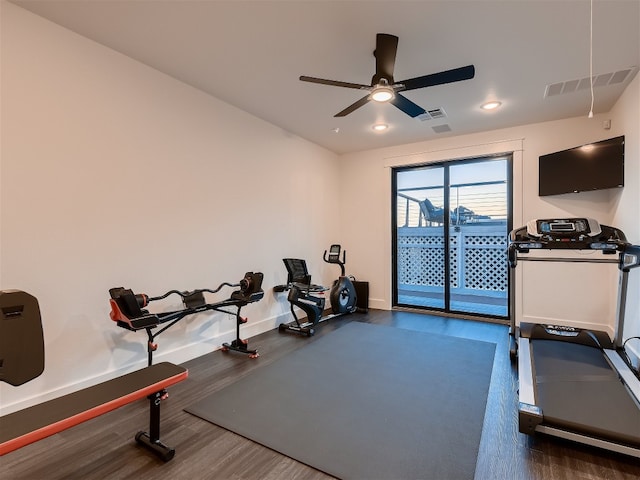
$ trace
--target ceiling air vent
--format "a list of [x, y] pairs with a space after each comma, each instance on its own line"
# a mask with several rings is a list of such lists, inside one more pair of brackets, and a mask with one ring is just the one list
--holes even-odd
[[428, 120], [444, 118], [446, 117], [446, 114], [443, 108], [434, 108], [436, 109], [432, 109], [428, 110], [424, 113], [417, 116], [418, 119], [422, 121], [428, 121]]
[[[545, 98], [562, 94], [570, 93], [590, 88], [590, 77], [584, 77], [586, 78], [576, 79], [550, 84], [546, 86], [544, 96]], [[621, 84], [632, 78], [637, 67], [633, 67], [621, 70], [592, 76], [594, 88], [610, 85]]]
[[452, 131], [450, 126], [448, 124], [445, 124], [441, 125], [433, 126], [432, 128], [435, 133], [444, 133]]
[[437, 108], [436, 109], [428, 110], [427, 112], [433, 119], [444, 118], [446, 117], [446, 114], [443, 108]]

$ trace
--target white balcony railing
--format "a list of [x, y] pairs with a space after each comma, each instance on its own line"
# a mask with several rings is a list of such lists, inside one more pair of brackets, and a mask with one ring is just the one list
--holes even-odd
[[[481, 305], [471, 310], [475, 313], [490, 313], [506, 316], [506, 309], [508, 286], [508, 269], [506, 252], [507, 244], [507, 230], [506, 221], [497, 221], [464, 224], [452, 227], [449, 238], [450, 291], [452, 303], [462, 299], [467, 303], [477, 303]], [[445, 281], [444, 248], [444, 232], [442, 226], [433, 227], [399, 227], [397, 233], [397, 277], [398, 289], [405, 296], [411, 296], [411, 292], [424, 299], [418, 305], [430, 306], [425, 298], [442, 296]], [[492, 305], [498, 308], [489, 308], [483, 305]]]

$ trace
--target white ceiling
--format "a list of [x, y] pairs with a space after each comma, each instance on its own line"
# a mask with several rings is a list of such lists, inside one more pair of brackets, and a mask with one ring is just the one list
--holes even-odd
[[[546, 85], [589, 77], [590, 0], [554, 0], [332, 1], [96, 0], [11, 0], [18, 5], [193, 86], [269, 122], [338, 153], [403, 144], [430, 139], [583, 115], [588, 115], [591, 99], [589, 88], [545, 98]], [[399, 36], [395, 73], [396, 81], [472, 64], [477, 71], [473, 80], [405, 92], [405, 96], [427, 110], [443, 108], [447, 118], [424, 121], [410, 118], [390, 104], [370, 103], [341, 119], [332, 116], [363, 96], [361, 91], [298, 81], [300, 74], [368, 85], [375, 70], [374, 50], [376, 33], [387, 33]], [[640, 66], [640, 0], [593, 0], [593, 75], [635, 68], [623, 83], [596, 87], [594, 113], [608, 112]], [[500, 99], [502, 108], [489, 113], [478, 108], [485, 100]], [[371, 126], [378, 121], [391, 127], [383, 134], [373, 132]], [[452, 132], [436, 134], [432, 127], [447, 124]]]

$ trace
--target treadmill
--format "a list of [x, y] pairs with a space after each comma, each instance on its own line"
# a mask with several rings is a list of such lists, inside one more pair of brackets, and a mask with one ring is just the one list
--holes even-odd
[[[624, 349], [623, 332], [628, 276], [630, 270], [640, 265], [640, 246], [629, 244], [623, 232], [617, 228], [601, 225], [591, 218], [536, 219], [510, 233], [508, 252], [509, 266], [514, 273], [518, 261], [616, 263], [619, 269], [618, 300], [614, 340], [605, 332], [575, 328], [570, 326], [523, 323], [518, 328], [515, 324], [515, 278], [512, 274], [510, 297], [511, 323], [510, 327], [511, 357], [518, 357], [519, 397], [519, 432], [526, 434], [543, 433], [640, 458], [640, 374], [632, 368]], [[603, 253], [595, 258], [563, 256], [556, 257], [526, 256], [532, 250], [595, 250]]]

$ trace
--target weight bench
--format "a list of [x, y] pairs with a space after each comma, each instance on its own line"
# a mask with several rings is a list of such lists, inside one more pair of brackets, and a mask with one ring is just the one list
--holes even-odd
[[[135, 436], [136, 441], [166, 461], [172, 459], [176, 451], [160, 442], [160, 401], [167, 397], [166, 388], [187, 378], [188, 372], [185, 368], [164, 362], [34, 406], [0, 417], [0, 455], [3, 455], [130, 403], [146, 397], [150, 403], [150, 421], [149, 432], [140, 431]], [[22, 291], [0, 291], [0, 380], [15, 386], [20, 385], [40, 375], [44, 369], [44, 345], [39, 307], [36, 298]]]

